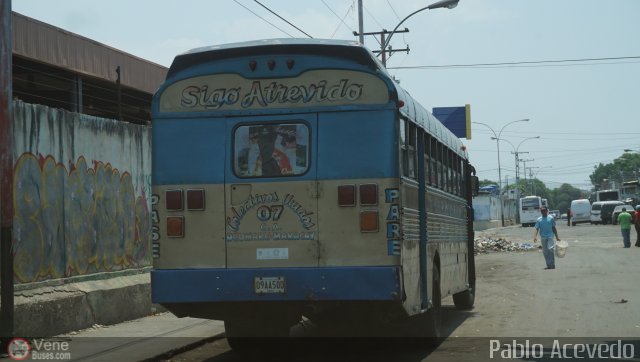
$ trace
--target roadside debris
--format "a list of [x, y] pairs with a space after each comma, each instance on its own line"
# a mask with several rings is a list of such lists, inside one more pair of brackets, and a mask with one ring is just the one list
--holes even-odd
[[537, 249], [533, 244], [528, 242], [524, 243], [520, 243], [507, 240], [503, 238], [495, 238], [484, 236], [486, 237], [478, 237], [474, 239], [475, 244], [474, 253], [476, 255], [484, 253], [493, 252], [502, 252], [523, 251], [527, 251]]

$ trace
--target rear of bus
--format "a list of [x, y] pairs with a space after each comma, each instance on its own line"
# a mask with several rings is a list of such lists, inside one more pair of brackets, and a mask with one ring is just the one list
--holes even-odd
[[152, 299], [177, 315], [225, 320], [227, 332], [242, 336], [249, 334], [282, 334], [303, 315], [315, 318], [331, 315], [339, 306], [344, 311], [379, 316], [402, 313], [403, 286], [400, 256], [399, 157], [396, 91], [369, 51], [355, 43], [314, 41], [298, 42], [284, 40], [270, 43], [254, 42], [196, 50], [176, 57], [165, 82], [155, 96], [153, 106], [153, 173], [154, 269], [152, 273]]
[[542, 199], [538, 196], [527, 196], [520, 199], [519, 205], [520, 221], [522, 227], [534, 226], [538, 218], [541, 216], [540, 209], [542, 205]]

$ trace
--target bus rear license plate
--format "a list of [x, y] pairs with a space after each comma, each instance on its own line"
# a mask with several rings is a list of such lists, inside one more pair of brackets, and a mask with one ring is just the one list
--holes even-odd
[[285, 278], [280, 276], [281, 277], [254, 277], [254, 290], [256, 294], [266, 294], [281, 293], [285, 293], [286, 289], [286, 282]]

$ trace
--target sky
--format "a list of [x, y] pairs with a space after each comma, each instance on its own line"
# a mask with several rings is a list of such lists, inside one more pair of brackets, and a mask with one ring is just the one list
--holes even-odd
[[[409, 17], [398, 29], [408, 28], [410, 32], [394, 34], [389, 44], [395, 49], [411, 48], [409, 52], [396, 52], [387, 61], [388, 70], [412, 96], [427, 108], [471, 105], [472, 127], [472, 138], [463, 140], [480, 178], [498, 181], [499, 168], [503, 183], [513, 183], [516, 176], [514, 150], [528, 162], [520, 164], [520, 178], [532, 175], [552, 190], [565, 182], [584, 190], [592, 188], [588, 177], [599, 163], [611, 163], [627, 149], [640, 149], [640, 73], [640, 0], [461, 0], [455, 9], [423, 10]], [[99, 1], [73, 0], [58, 1], [34, 0], [12, 0], [12, 10], [168, 67], [176, 55], [196, 47], [270, 38], [313, 38], [357, 40], [353, 33], [358, 30], [358, 0], [121, 0]], [[391, 31], [408, 15], [436, 1], [400, 0], [363, 0], [363, 32]], [[364, 44], [372, 50], [380, 49], [379, 37], [364, 36]], [[491, 139], [496, 134], [500, 142]]]

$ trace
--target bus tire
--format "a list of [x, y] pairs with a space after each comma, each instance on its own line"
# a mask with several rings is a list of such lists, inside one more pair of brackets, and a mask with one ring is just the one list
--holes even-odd
[[475, 299], [475, 285], [470, 285], [468, 289], [459, 293], [453, 294], [453, 298], [454, 304], [458, 310], [470, 310], [473, 308]]
[[432, 308], [426, 312], [426, 326], [425, 333], [428, 338], [434, 341], [440, 339], [442, 332], [442, 309], [441, 307], [442, 303], [440, 283], [440, 277], [439, 268], [436, 264], [433, 268], [432, 279]]

